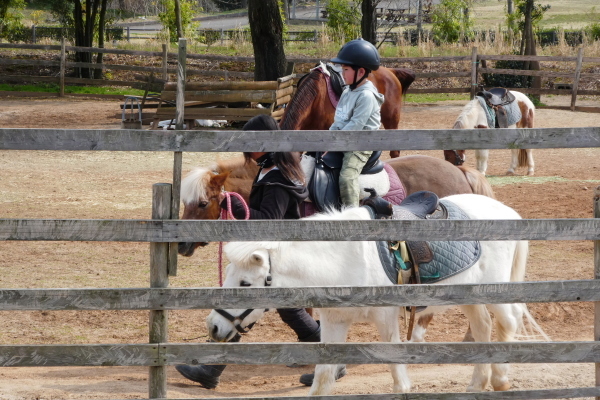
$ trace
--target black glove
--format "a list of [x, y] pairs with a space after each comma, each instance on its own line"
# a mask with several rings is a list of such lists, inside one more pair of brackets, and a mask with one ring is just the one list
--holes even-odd
[[365, 188], [365, 191], [371, 193], [369, 197], [366, 198], [361, 201], [362, 205], [371, 207], [375, 212], [376, 214], [383, 215], [388, 217], [393, 215], [393, 204], [385, 200], [381, 197], [377, 195], [376, 190], [374, 189]]

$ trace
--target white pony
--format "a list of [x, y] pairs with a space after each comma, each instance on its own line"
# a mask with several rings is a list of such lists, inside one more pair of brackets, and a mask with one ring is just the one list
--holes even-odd
[[[228, 267], [224, 287], [262, 287], [268, 282], [277, 287], [337, 286], [392, 286], [380, 262], [375, 241], [354, 242], [350, 241], [336, 242], [327, 241], [315, 242], [298, 242], [231, 242], [225, 248], [225, 252], [231, 263]], [[473, 266], [440, 282], [446, 284], [492, 283], [513, 281], [524, 277], [528, 252], [528, 241], [481, 241], [481, 257]], [[390, 322], [399, 320], [400, 307], [361, 307], [357, 308], [332, 308], [320, 309], [322, 342], [345, 342], [351, 324], [357, 322], [373, 322], [378, 329], [382, 341], [401, 343], [399, 324]], [[523, 315], [533, 322], [525, 304], [490, 304], [486, 305], [465, 305], [459, 306], [470, 322], [472, 333], [475, 340], [481, 342], [491, 342], [492, 321], [488, 310], [494, 314], [498, 341], [513, 341], [516, 333], [523, 325]], [[460, 194], [444, 198], [441, 202], [449, 202], [463, 210], [470, 219], [521, 219], [515, 211], [499, 202], [486, 196], [471, 194]], [[489, 382], [495, 390], [508, 390], [510, 386], [507, 374], [508, 364], [477, 364], [467, 391], [484, 391]], [[208, 333], [217, 342], [227, 341], [236, 334], [236, 326], [220, 313], [213, 310], [207, 318]], [[309, 395], [325, 395], [330, 393], [335, 382], [336, 365], [318, 365]], [[308, 218], [312, 220], [370, 220], [369, 210], [362, 207], [324, 214], [318, 214]], [[260, 319], [265, 311], [261, 309], [249, 310], [231, 309], [223, 311], [231, 317], [239, 317], [237, 329], [244, 328]], [[394, 392], [409, 392], [411, 388], [405, 365], [390, 364]], [[430, 315], [447, 310], [450, 306], [426, 307], [422, 314]]]
[[[457, 118], [452, 128], [456, 129], [490, 128], [486, 111], [479, 100], [475, 98], [465, 105], [461, 113]], [[507, 128], [534, 128], [535, 107], [529, 98], [523, 93], [516, 91], [510, 91], [515, 97], [515, 99], [521, 112], [521, 119], [512, 125]], [[511, 149], [511, 162], [506, 174], [514, 176], [516, 167], [528, 166], [527, 175], [531, 176], [534, 175], [534, 163], [532, 149]], [[475, 150], [476, 164], [476, 168], [485, 175], [487, 168], [489, 154], [489, 150], [480, 150]]]

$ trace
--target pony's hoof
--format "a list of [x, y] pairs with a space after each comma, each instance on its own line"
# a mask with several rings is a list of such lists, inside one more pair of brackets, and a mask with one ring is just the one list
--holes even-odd
[[494, 386], [494, 391], [507, 391], [509, 390], [511, 386], [509, 382], [506, 382], [499, 386]]
[[508, 170], [506, 173], [507, 176], [514, 176], [515, 174], [515, 172], [511, 170]]
[[527, 174], [527, 176], [534, 176], [534, 171], [528, 171]]

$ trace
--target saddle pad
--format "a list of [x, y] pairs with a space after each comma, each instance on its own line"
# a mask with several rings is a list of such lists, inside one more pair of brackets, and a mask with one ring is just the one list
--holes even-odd
[[396, 172], [388, 163], [384, 163], [384, 169], [387, 173], [389, 178], [389, 189], [386, 195], [382, 195], [383, 199], [388, 201], [396, 205], [401, 203], [406, 197], [406, 191], [401, 181]]
[[[513, 102], [502, 107], [506, 110], [508, 122], [507, 126], [510, 126], [515, 124], [521, 120], [522, 116], [520, 109], [518, 105], [518, 101], [513, 101]], [[488, 124], [490, 128], [496, 127], [496, 115], [494, 110], [488, 106], [486, 102], [484, 97], [477, 96], [481, 106], [485, 111]]]
[[[452, 241], [448, 242], [440, 241], [430, 241], [428, 243], [432, 251], [434, 256], [432, 261], [428, 263], [423, 263], [419, 265], [419, 270], [421, 278], [421, 283], [431, 284], [453, 276], [467, 269], [475, 264], [479, 259], [481, 255], [481, 244], [477, 241]], [[393, 252], [389, 250], [389, 242], [385, 241], [377, 241], [376, 244], [378, 254], [386, 275], [394, 285], [398, 282], [399, 265], [396, 260]], [[448, 209], [448, 219], [469, 219], [467, 215], [457, 206], [453, 202], [442, 200], [439, 201]], [[371, 208], [367, 207], [370, 210], [371, 218], [375, 218]]]

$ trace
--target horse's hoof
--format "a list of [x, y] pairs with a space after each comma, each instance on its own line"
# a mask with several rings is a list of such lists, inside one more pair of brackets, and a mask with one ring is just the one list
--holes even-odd
[[499, 386], [494, 386], [494, 391], [507, 391], [509, 390], [511, 386], [509, 382], [505, 382], [505, 383]]

